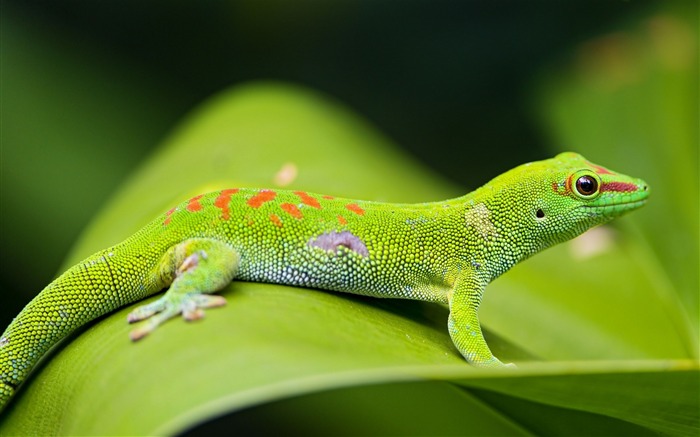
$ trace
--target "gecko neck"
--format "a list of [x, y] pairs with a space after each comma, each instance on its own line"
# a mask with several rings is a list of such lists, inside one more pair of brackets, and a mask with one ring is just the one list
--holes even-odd
[[445, 212], [446, 222], [459, 223], [465, 229], [463, 257], [474, 270], [479, 270], [488, 281], [492, 280], [509, 270], [512, 266], [545, 248], [536, 242], [528, 245], [523, 245], [523, 236], [529, 235], [532, 231], [520, 220], [513, 219], [519, 214], [502, 214], [503, 206], [498, 191], [488, 184], [463, 196], [442, 202], [439, 208]]

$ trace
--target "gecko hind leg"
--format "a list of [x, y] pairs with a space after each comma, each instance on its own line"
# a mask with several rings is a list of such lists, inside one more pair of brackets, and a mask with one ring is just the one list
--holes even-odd
[[137, 307], [126, 317], [129, 323], [144, 321], [130, 332], [130, 337], [134, 342], [149, 334], [165, 321], [180, 314], [188, 321], [200, 319], [205, 315], [203, 309], [226, 305], [224, 297], [207, 295], [221, 289], [231, 282], [238, 269], [240, 258], [239, 254], [229, 245], [214, 239], [195, 238], [187, 240], [169, 249], [157, 267], [155, 274], [165, 283], [171, 283], [170, 287], [161, 298], [151, 303]]

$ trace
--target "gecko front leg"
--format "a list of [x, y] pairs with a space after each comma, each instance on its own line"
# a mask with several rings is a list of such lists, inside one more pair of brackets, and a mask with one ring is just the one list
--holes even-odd
[[509, 367], [515, 367], [515, 364], [505, 364], [493, 355], [483, 336], [478, 316], [478, 310], [487, 281], [480, 278], [473, 271], [469, 271], [458, 279], [449, 298], [449, 304], [450, 314], [448, 320], [448, 329], [453, 342], [459, 351], [470, 364], [479, 367], [490, 367], [494, 368]]
[[232, 247], [220, 241], [212, 239], [196, 238], [186, 240], [168, 250], [154, 272], [165, 284], [170, 283], [170, 287], [162, 297], [154, 302], [136, 308], [126, 317], [129, 323], [146, 320], [129, 334], [133, 341], [141, 339], [167, 320], [181, 313], [186, 320], [197, 320], [204, 316], [203, 308], [219, 307], [227, 303], [223, 297], [207, 295], [221, 289], [231, 282], [238, 269], [240, 256]]

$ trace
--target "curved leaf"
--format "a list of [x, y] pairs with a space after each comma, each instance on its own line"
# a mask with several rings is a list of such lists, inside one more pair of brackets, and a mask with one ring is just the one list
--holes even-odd
[[[442, 417], [438, 411], [449, 399], [453, 413], [439, 430], [463, 429], [478, 434], [545, 434], [563, 430], [565, 423], [543, 419], [556, 408], [597, 430], [649, 430], [679, 435], [692, 428], [698, 406], [685, 388], [697, 382], [697, 362], [682, 361], [526, 363], [528, 350], [543, 358], [560, 360], [587, 359], [687, 357], [682, 343], [657, 344], [659, 337], [676, 333], [672, 315], [657, 306], [654, 294], [643, 290], [644, 299], [630, 301], [631, 288], [644, 287], [644, 280], [613, 282], [610, 273], [639, 270], [623, 233], [611, 242], [608, 258], [576, 261], [565, 248], [533, 259], [492, 286], [482, 311], [485, 325], [512, 341], [488, 340], [501, 358], [523, 362], [518, 372], [478, 371], [467, 366], [454, 348], [445, 329], [447, 313], [443, 307], [421, 303], [374, 299], [276, 285], [235, 282], [224, 291], [230, 302], [226, 308], [208, 311], [204, 322], [192, 324], [172, 320], [143, 342], [130, 344], [125, 308], [103, 319], [57, 349], [29, 381], [2, 418], [0, 434], [169, 434], [182, 432], [215, 417], [265, 403], [291, 398], [290, 402], [317, 402], [326, 390], [378, 383], [374, 395], [417, 410], [417, 399], [441, 399], [424, 405], [426, 415]], [[72, 262], [129, 234], [153, 216], [194, 193], [229, 186], [271, 186], [280, 170], [294, 164], [299, 174], [289, 187], [387, 201], [425, 201], [457, 194], [455, 190], [397, 152], [361, 120], [320, 96], [280, 84], [258, 84], [227, 91], [197, 112], [132, 179], [87, 232], [71, 258]], [[628, 315], [589, 306], [581, 290], [596, 290], [598, 299], [630, 308]], [[334, 393], [358, 411], [364, 408], [362, 388], [348, 388]], [[387, 433], [412, 431], [389, 408], [374, 417], [395, 417], [387, 425]], [[529, 425], [513, 412], [515, 404], [539, 413], [541, 420]], [[656, 337], [643, 327], [635, 334], [635, 323], [653, 321]], [[674, 407], [653, 421], [650, 417], [665, 402]], [[654, 399], [646, 399], [640, 387], [654, 388]], [[506, 302], [488, 298], [489, 294], [511, 296]], [[611, 390], [620, 395], [611, 401], [602, 394]], [[345, 417], [340, 409], [327, 408], [329, 413]], [[601, 270], [601, 278], [586, 273]], [[347, 430], [361, 430], [361, 422]], [[367, 423], [365, 429], [382, 430]], [[236, 422], [238, 415], [226, 416]]]

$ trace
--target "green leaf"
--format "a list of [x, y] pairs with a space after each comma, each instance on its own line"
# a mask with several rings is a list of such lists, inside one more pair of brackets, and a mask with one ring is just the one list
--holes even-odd
[[[501, 358], [519, 361], [521, 370], [505, 372], [476, 370], [466, 365], [451, 343], [446, 330], [447, 310], [441, 306], [407, 301], [374, 299], [277, 285], [234, 282], [223, 293], [229, 300], [227, 307], [209, 311], [201, 323], [170, 322], [139, 344], [129, 342], [125, 308], [97, 322], [57, 349], [25, 385], [2, 419], [0, 434], [171, 434], [222, 423], [237, 429], [244, 424], [270, 430], [277, 426], [262, 418], [285, 416], [276, 431], [292, 429], [306, 434], [471, 433], [477, 435], [551, 435], [564, 433], [572, 423], [593, 434], [657, 432], [679, 436], [697, 428], [697, 363], [692, 361], [612, 361], [618, 358], [686, 357], [682, 343], [672, 341], [675, 325], [653, 299], [653, 292], [632, 300], [630, 287], [644, 289], [644, 279], [627, 283], [640, 272], [627, 240], [619, 238], [603, 258], [589, 259], [576, 268], [556, 269], [570, 254], [565, 250], [540, 255], [495, 283], [487, 295], [508, 295], [514, 301], [485, 303], [484, 324], [510, 341], [491, 335], [488, 341]], [[254, 84], [223, 93], [194, 114], [131, 180], [96, 220], [70, 258], [74, 261], [131, 233], [151, 217], [196, 192], [227, 186], [272, 186], [276, 172], [290, 162], [299, 169], [293, 188], [389, 201], [424, 201], [454, 195], [457, 191], [399, 153], [363, 121], [322, 96], [281, 84]], [[595, 298], [631, 309], [630, 314], [589, 305], [591, 288], [597, 288]], [[527, 350], [549, 360], [601, 359], [597, 361], [532, 362]], [[642, 324], [652, 320], [655, 336]], [[625, 278], [611, 279], [619, 271], [629, 272]], [[226, 417], [206, 426], [206, 421], [222, 415]], [[503, 314], [488, 305], [503, 304]], [[605, 272], [591, 278], [590, 270]]]

